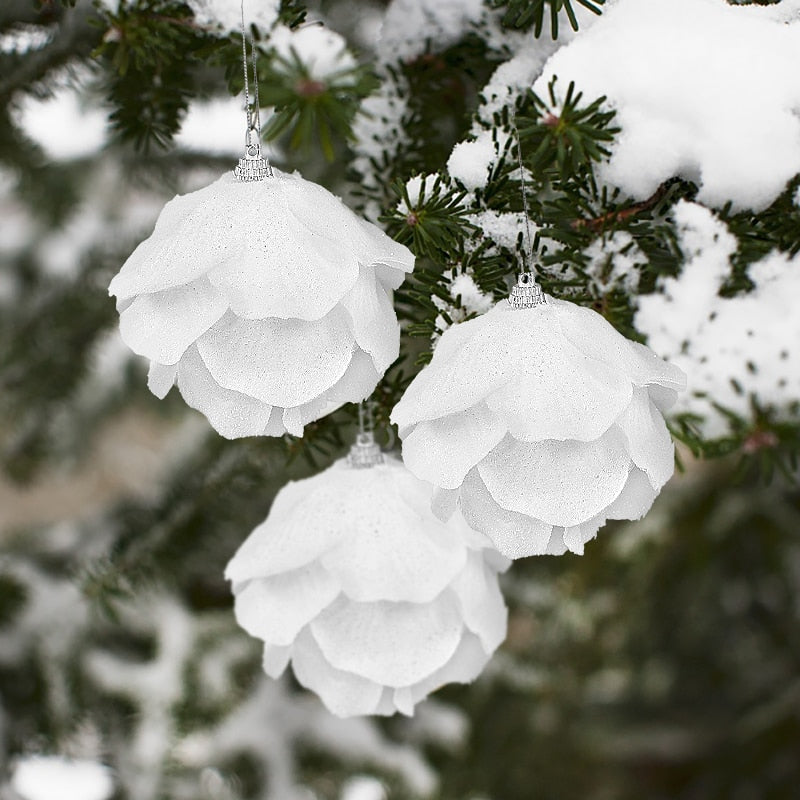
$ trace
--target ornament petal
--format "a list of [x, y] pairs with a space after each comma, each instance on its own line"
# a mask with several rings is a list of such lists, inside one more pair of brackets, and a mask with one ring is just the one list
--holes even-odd
[[462, 488], [460, 501], [462, 514], [469, 525], [474, 529], [484, 534], [503, 555], [513, 559], [546, 553], [553, 526], [541, 521], [501, 507], [494, 499], [486, 487], [477, 469], [472, 469], [465, 478]]
[[653, 487], [645, 472], [635, 467], [630, 471], [628, 479], [620, 495], [603, 511], [603, 515], [608, 519], [638, 520], [644, 516], [651, 507], [659, 491]]
[[339, 592], [338, 582], [318, 565], [312, 564], [298, 570], [275, 576], [251, 580], [241, 591], [236, 594], [234, 609], [237, 623], [251, 635], [271, 644], [285, 646], [292, 644], [302, 628], [334, 600]]
[[272, 407], [252, 397], [221, 387], [212, 377], [197, 350], [196, 346], [191, 346], [177, 365], [177, 383], [182, 396], [188, 405], [204, 414], [215, 429], [223, 436], [230, 439], [246, 436], [264, 435], [271, 418]]
[[152, 235], [137, 247], [111, 282], [109, 288], [109, 294], [123, 300], [141, 294], [157, 292], [170, 288], [187, 284], [203, 276], [213, 262], [213, 253], [188, 247], [195, 237], [195, 231], [203, 229], [210, 186], [183, 196], [179, 195], [165, 205], [157, 221]]
[[[381, 497], [383, 525], [374, 514], [365, 513], [363, 520], [354, 520], [352, 531], [339, 545], [322, 556], [321, 563], [340, 583], [343, 591], [350, 599], [361, 602], [385, 600], [400, 602], [425, 603], [433, 601], [464, 568], [467, 557], [466, 549], [457, 533], [435, 519], [424, 520], [398, 496], [384, 492]], [[403, 478], [403, 470], [397, 470], [399, 479]]]
[[446, 684], [451, 683], [470, 683], [478, 677], [488, 662], [491, 656], [485, 652], [478, 637], [468, 631], [465, 631], [453, 656], [444, 666], [422, 681], [412, 687], [412, 695], [415, 703], [425, 698], [428, 694]]
[[311, 624], [310, 628], [325, 657], [334, 667], [395, 688], [411, 685], [423, 679], [444, 665], [452, 656], [460, 641], [463, 625], [455, 599], [447, 592], [432, 603], [424, 604], [379, 602], [366, 604], [340, 598], [320, 614]]
[[275, 679], [279, 678], [283, 673], [288, 665], [292, 651], [292, 646], [288, 646], [284, 647], [265, 643], [263, 653], [262, 666], [266, 674]]
[[650, 400], [647, 390], [636, 386], [632, 402], [616, 422], [627, 440], [627, 449], [634, 463], [647, 473], [654, 489], [659, 490], [674, 473], [674, 445], [663, 418]]
[[481, 556], [476, 553], [472, 553], [458, 577], [452, 582], [452, 589], [458, 600], [466, 627], [478, 636], [485, 652], [493, 652], [506, 637], [508, 611], [498, 584]]
[[211, 374], [220, 385], [274, 405], [289, 407], [300, 405], [316, 398], [332, 386], [342, 377], [350, 362], [354, 347], [345, 312], [337, 308], [321, 320], [314, 322], [295, 320], [242, 320], [230, 313], [197, 341], [198, 349]]
[[498, 444], [506, 434], [507, 428], [485, 404], [481, 403], [458, 414], [453, 414], [440, 419], [419, 423], [403, 441], [403, 459], [408, 468], [418, 477], [445, 489], [458, 489], [466, 474]]
[[451, 490], [434, 487], [433, 497], [431, 503], [431, 509], [437, 518], [445, 522], [449, 520], [458, 508], [458, 502], [459, 492], [455, 489]]
[[145, 294], [136, 298], [120, 315], [120, 332], [123, 340], [134, 352], [166, 365], [176, 364], [190, 345], [216, 323], [224, 314], [227, 309], [227, 300], [203, 278], [188, 285], [153, 294]]
[[479, 473], [491, 495], [500, 506], [551, 524], [567, 527], [582, 524], [598, 514], [619, 495], [627, 479], [630, 463], [621, 431], [615, 427], [593, 442], [565, 441], [520, 442], [508, 436], [478, 465]]
[[293, 651], [292, 663], [295, 676], [301, 685], [319, 695], [326, 707], [336, 716], [345, 717], [374, 713], [380, 701], [383, 690], [381, 685], [349, 672], [336, 669], [328, 662], [318, 645], [308, 631], [304, 631], [298, 638]]
[[565, 528], [563, 532], [563, 540], [564, 544], [569, 551], [578, 555], [583, 555], [585, 544], [595, 538], [599, 529], [606, 521], [605, 517], [599, 516], [580, 525]]
[[371, 355], [378, 373], [383, 374], [399, 355], [400, 328], [394, 313], [392, 302], [383, 287], [379, 285], [372, 269], [362, 266], [359, 277], [351, 291], [343, 297], [341, 303], [350, 316], [351, 330], [359, 347]]
[[642, 344], [630, 341], [617, 331], [604, 317], [592, 310], [569, 302], [549, 299], [548, 302], [554, 309], [563, 334], [578, 350], [587, 356], [608, 364], [628, 375], [638, 385], [656, 384], [677, 390], [685, 389], [686, 376], [678, 367], [661, 359], [651, 350]]
[[317, 184], [303, 180], [298, 174], [281, 174], [282, 185], [288, 205], [297, 220], [309, 230], [320, 232], [330, 240], [344, 242], [354, 251], [360, 263], [367, 265], [380, 263], [409, 272], [413, 269], [414, 257], [406, 247], [393, 240], [379, 228], [354, 214], [339, 198]]
[[532, 442], [548, 439], [590, 441], [597, 439], [607, 430], [630, 402], [632, 391], [631, 382], [624, 374], [601, 362], [586, 358], [569, 346], [553, 345], [546, 357], [540, 352], [530, 359], [525, 370], [487, 397], [486, 404], [506, 424], [509, 431], [516, 439]]
[[[269, 221], [249, 233], [244, 253], [219, 264], [209, 271], [208, 279], [229, 298], [231, 308], [238, 316], [248, 319], [268, 318], [317, 320], [329, 313], [356, 281], [360, 265], [351, 250], [315, 232], [283, 220], [280, 225], [270, 225]], [[267, 258], [279, 268], [267, 268], [265, 263]]]
[[155, 361], [151, 361], [148, 373], [148, 388], [154, 395], [160, 399], [164, 398], [175, 383], [178, 368], [177, 364], [171, 365], [164, 365]]

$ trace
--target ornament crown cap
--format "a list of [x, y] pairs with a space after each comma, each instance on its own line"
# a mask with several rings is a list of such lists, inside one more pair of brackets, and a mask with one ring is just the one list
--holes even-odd
[[384, 463], [384, 455], [374, 438], [372, 432], [361, 432], [357, 435], [355, 444], [353, 445], [347, 458], [348, 464], [351, 468], [361, 469], [362, 468], [369, 468]]
[[542, 290], [541, 286], [537, 283], [533, 274], [529, 272], [523, 272], [518, 274], [518, 282], [512, 289], [507, 302], [515, 309], [523, 309], [530, 308], [547, 303], [546, 298]]

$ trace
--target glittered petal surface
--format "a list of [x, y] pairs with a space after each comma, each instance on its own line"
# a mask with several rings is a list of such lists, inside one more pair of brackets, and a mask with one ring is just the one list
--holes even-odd
[[265, 431], [270, 419], [272, 408], [258, 400], [243, 394], [223, 388], [214, 380], [200, 356], [196, 347], [192, 345], [178, 364], [177, 377], [178, 388], [187, 404], [205, 415], [213, 427], [223, 436], [230, 439], [248, 436], [265, 435]]
[[627, 441], [627, 447], [634, 464], [646, 472], [654, 488], [659, 490], [674, 473], [674, 446], [663, 418], [650, 400], [646, 389], [637, 386], [632, 402], [617, 422]]
[[555, 341], [546, 349], [532, 354], [516, 376], [509, 376], [509, 381], [486, 398], [487, 405], [504, 423], [515, 438], [527, 441], [550, 439], [589, 441], [596, 439], [604, 433], [630, 402], [632, 388], [630, 380], [622, 373], [601, 362], [586, 358], [567, 343]]
[[342, 300], [342, 305], [349, 314], [354, 337], [360, 348], [372, 356], [376, 370], [381, 374], [397, 359], [399, 352], [400, 329], [397, 321], [392, 303], [382, 286], [377, 284], [373, 269], [361, 266], [360, 275], [353, 288]]
[[653, 487], [645, 472], [634, 467], [630, 472], [628, 479], [619, 496], [602, 513], [608, 519], [615, 519], [636, 520], [642, 518], [651, 507], [658, 493]]
[[540, 555], [546, 553], [553, 526], [516, 512], [507, 510], [498, 505], [487, 489], [477, 469], [473, 469], [466, 477], [461, 492], [461, 512], [472, 528], [483, 533], [502, 554], [513, 559], [535, 555]]
[[232, 310], [239, 316], [250, 319], [271, 317], [316, 320], [328, 313], [354, 284], [359, 274], [359, 263], [349, 248], [296, 224], [288, 216], [271, 224], [266, 220], [254, 227], [247, 237], [245, 252], [214, 267], [208, 274], [209, 280], [229, 297]]
[[213, 263], [205, 258], [206, 254], [194, 252], [192, 245], [195, 230], [201, 227], [207, 201], [213, 192], [213, 185], [183, 196], [177, 196], [165, 205], [157, 221], [153, 234], [137, 247], [111, 282], [109, 288], [109, 294], [122, 299], [129, 298], [141, 293], [150, 293], [189, 283], [202, 276]]
[[120, 331], [123, 341], [135, 352], [165, 365], [176, 364], [187, 348], [221, 318], [227, 309], [227, 300], [203, 278], [189, 285], [153, 294], [145, 294], [135, 299], [120, 316]]
[[340, 379], [348, 366], [353, 352], [354, 342], [348, 327], [346, 313], [335, 308], [328, 316], [314, 323], [297, 320], [242, 320], [231, 314], [226, 315], [214, 328], [198, 340], [198, 349], [211, 374], [223, 387], [247, 394], [270, 404], [286, 407], [300, 405], [316, 398]]
[[288, 665], [293, 647], [289, 646], [283, 647], [269, 644], [265, 644], [263, 652], [262, 665], [265, 672], [270, 678], [277, 679], [282, 675]]
[[403, 441], [403, 460], [407, 467], [418, 477], [446, 489], [455, 489], [459, 487], [467, 472], [481, 460], [506, 434], [507, 429], [487, 407], [481, 403], [458, 414], [451, 415], [434, 421], [419, 423]]
[[[325, 491], [325, 482], [317, 481], [318, 475], [304, 480], [288, 483], [276, 496], [267, 519], [253, 530], [226, 567], [225, 575], [227, 579], [236, 582], [272, 575], [299, 568], [312, 562], [341, 540], [346, 522], [315, 526], [317, 519], [323, 514], [331, 492]], [[338, 485], [333, 487], [333, 493], [338, 493]]]
[[470, 683], [478, 677], [490, 659], [490, 655], [485, 652], [478, 637], [469, 632], [465, 631], [453, 656], [445, 665], [430, 676], [412, 687], [412, 694], [415, 704], [423, 699], [430, 693], [448, 683]]
[[463, 627], [455, 599], [447, 593], [435, 602], [423, 605], [407, 603], [357, 603], [341, 598], [319, 615], [311, 625], [311, 630], [327, 660], [337, 668], [395, 688], [411, 685], [423, 679], [444, 665], [452, 656], [460, 640]]
[[365, 399], [373, 392], [382, 376], [376, 370], [372, 358], [361, 349], [356, 348], [344, 376], [326, 392], [326, 396], [329, 400], [340, 404], [347, 402], [355, 403]]
[[352, 250], [360, 262], [365, 265], [380, 263], [410, 272], [413, 267], [414, 257], [406, 247], [394, 241], [376, 226], [359, 217], [338, 198], [321, 186], [304, 180], [296, 173], [290, 175], [282, 173], [282, 183], [288, 205], [297, 220], [309, 230], [318, 231], [330, 239], [346, 243]]
[[617, 428], [613, 428], [595, 442], [562, 442], [549, 440], [532, 443], [520, 442], [508, 436], [478, 465], [479, 472], [490, 493], [499, 505], [554, 525], [569, 526], [578, 525], [592, 518], [619, 495], [628, 476], [630, 461], [623, 436]]
[[284, 646], [290, 645], [303, 627], [307, 624], [323, 609], [331, 603], [339, 592], [338, 582], [318, 565], [313, 564], [298, 570], [267, 578], [258, 578], [251, 581], [236, 595], [234, 609], [238, 624], [253, 636], [272, 644]]
[[453, 581], [452, 589], [458, 600], [466, 627], [480, 638], [484, 650], [488, 653], [492, 652], [505, 640], [508, 612], [496, 578], [485, 563], [480, 554], [472, 552], [459, 576]]
[[583, 555], [585, 544], [595, 538], [600, 527], [604, 524], [605, 520], [603, 517], [597, 517], [578, 526], [569, 527], [564, 529], [563, 534], [563, 540], [564, 544], [569, 551], [577, 555]]
[[325, 658], [317, 644], [308, 632], [304, 632], [298, 639], [294, 648], [292, 662], [295, 675], [301, 685], [319, 695], [326, 707], [334, 714], [341, 717], [375, 713], [384, 688], [379, 684], [345, 671], [335, 669]]
[[178, 368], [177, 364], [169, 365], [165, 365], [152, 361], [149, 368], [148, 375], [148, 387], [153, 394], [160, 399], [164, 398], [175, 383]]
[[[353, 600], [364, 602], [383, 600], [423, 603], [432, 601], [465, 566], [466, 550], [457, 533], [431, 516], [421, 517], [397, 494], [388, 488], [371, 502], [382, 504], [381, 518], [391, 518], [392, 524], [365, 524], [361, 519], [341, 544], [324, 555], [320, 561], [340, 583], [345, 594]], [[430, 503], [430, 487], [423, 487]]]
[[638, 386], [653, 383], [679, 390], [685, 388], [686, 377], [679, 368], [661, 359], [646, 346], [629, 340], [623, 336], [606, 320], [599, 314], [590, 309], [565, 301], [548, 299], [548, 303], [555, 310], [564, 336], [580, 351], [590, 357], [607, 363], [626, 373]]
[[458, 508], [458, 504], [459, 490], [451, 490], [435, 487], [431, 503], [431, 510], [438, 519], [445, 522], [451, 518]]
[[491, 312], [446, 329], [437, 344], [432, 361], [417, 374], [391, 413], [391, 421], [399, 426], [402, 437], [406, 427], [420, 421], [431, 420], [462, 411], [481, 401], [492, 391], [505, 383], [511, 370], [509, 363], [517, 360], [516, 344], [498, 335]]

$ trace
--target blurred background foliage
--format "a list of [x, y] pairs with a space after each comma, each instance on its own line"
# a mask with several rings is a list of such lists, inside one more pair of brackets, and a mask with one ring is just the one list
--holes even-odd
[[[223, 566], [287, 480], [311, 475], [343, 454], [354, 433], [354, 409], [347, 408], [307, 427], [304, 439], [223, 441], [174, 394], [159, 403], [146, 391], [143, 365], [121, 347], [107, 284], [171, 195], [199, 187], [233, 164], [238, 146], [217, 148], [209, 137], [181, 138], [195, 108], [210, 127], [212, 101], [242, 90], [240, 38], [197, 19], [196, 8], [173, 0], [126, 0], [121, 3], [4, 0], [0, 10], [0, 725], [0, 797], [18, 799], [12, 777], [24, 759], [43, 753], [106, 765], [112, 770], [115, 800], [331, 799], [570, 800], [795, 798], [800, 784], [800, 496], [797, 483], [798, 424], [762, 407], [715, 440], [704, 439], [690, 415], [674, 421], [684, 467], [643, 522], [608, 527], [583, 557], [529, 559], [516, 563], [504, 581], [511, 612], [508, 640], [476, 685], [443, 689], [411, 719], [337, 721], [290, 679], [275, 683], [261, 677], [259, 647], [234, 626]], [[482, 292], [500, 299], [513, 275], [519, 250], [486, 241], [463, 205], [464, 191], [441, 177], [452, 147], [468, 135], [481, 89], [507, 53], [479, 27], [410, 59], [382, 59], [374, 38], [386, 3], [322, 0], [304, 5], [282, 0], [276, 26], [299, 31], [321, 18], [345, 38], [349, 55], [323, 77], [271, 30], [253, 25], [268, 139], [273, 161], [345, 195], [357, 207], [376, 210], [389, 231], [418, 254], [418, 270], [395, 298], [406, 332], [401, 359], [375, 393], [375, 410], [384, 446], [396, 445], [387, 414], [429, 351], [442, 314], [447, 325], [476, 313], [448, 293], [447, 275], [468, 270]], [[557, 121], [550, 115], [557, 99], [525, 94], [518, 104], [518, 123], [531, 179], [531, 210], [551, 248], [540, 253], [545, 287], [594, 307], [632, 337], [635, 298], [629, 291], [593, 289], [585, 248], [625, 229], [648, 258], [639, 290], [652, 291], [657, 275], [677, 274], [684, 259], [669, 211], [678, 198], [693, 198], [696, 186], [677, 179], [640, 205], [597, 186], [592, 170], [620, 130], [602, 102], [571, 86]], [[721, 212], [741, 243], [729, 292], [746, 290], [746, 266], [773, 249], [799, 252], [796, 184], [761, 215]], [[574, 6], [602, 13], [601, 1], [492, 0], [485, 5], [509, 36], [555, 37], [576, 24]], [[370, 156], [370, 178], [355, 159], [360, 104], [380, 86], [389, 84], [403, 97], [402, 134]], [[78, 91], [78, 120], [95, 108], [107, 122], [105, 138], [65, 153], [81, 128], [41, 127], [36, 108]], [[508, 144], [479, 200], [488, 211], [521, 211], [516, 154]], [[245, 136], [241, 100], [224, 107], [238, 138]], [[409, 178], [430, 173], [421, 191], [409, 193]]]

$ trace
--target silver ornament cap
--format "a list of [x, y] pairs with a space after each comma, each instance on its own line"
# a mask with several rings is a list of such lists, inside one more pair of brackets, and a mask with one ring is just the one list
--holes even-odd
[[260, 144], [256, 142], [251, 142], [247, 144], [244, 157], [239, 159], [238, 165], [234, 170], [234, 174], [237, 180], [244, 182], [253, 182], [262, 180], [273, 177], [273, 172], [271, 166], [267, 160], [262, 157], [261, 153]]
[[542, 290], [541, 286], [537, 283], [533, 274], [528, 272], [518, 273], [518, 281], [512, 290], [507, 302], [515, 309], [522, 309], [531, 308], [539, 305], [546, 304], [546, 298]]
[[348, 465], [352, 468], [360, 469], [372, 467], [384, 463], [384, 455], [371, 432], [360, 432], [357, 436], [355, 444], [351, 448], [348, 458]]

